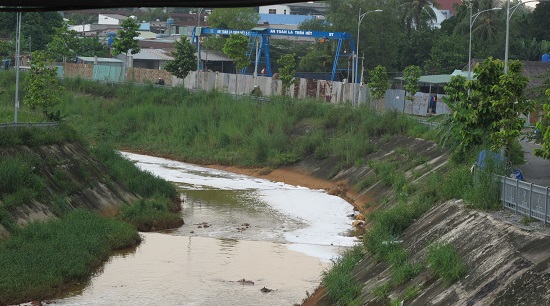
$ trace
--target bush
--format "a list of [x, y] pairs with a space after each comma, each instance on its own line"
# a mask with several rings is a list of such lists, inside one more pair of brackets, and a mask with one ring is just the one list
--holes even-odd
[[95, 157], [107, 165], [107, 167], [111, 169], [117, 179], [125, 183], [131, 191], [145, 198], [149, 198], [156, 194], [169, 198], [175, 198], [177, 195], [174, 185], [149, 172], [140, 170], [133, 162], [124, 158], [108, 144], [102, 144], [92, 148], [91, 151]]
[[143, 231], [149, 231], [179, 227], [183, 224], [183, 219], [177, 214], [170, 212], [173, 210], [177, 210], [168, 199], [161, 196], [156, 196], [147, 200], [142, 199], [130, 206], [126, 206], [121, 209], [118, 215], [121, 219], [137, 227], [138, 230]]
[[355, 266], [363, 257], [360, 245], [352, 248], [346, 251], [337, 259], [333, 260], [333, 265], [331, 269], [323, 272], [322, 279], [322, 283], [326, 288], [327, 295], [334, 305], [361, 305], [357, 299], [361, 291], [362, 285], [357, 284], [353, 279], [352, 271]]
[[0, 280], [0, 304], [22, 303], [34, 298], [44, 298], [54, 295], [69, 284], [86, 280], [94, 269], [107, 259], [111, 251], [136, 245], [141, 239], [136, 230], [128, 224], [112, 219], [106, 219], [94, 213], [82, 210], [75, 210], [62, 219], [50, 221], [43, 223], [36, 222], [28, 225], [14, 234], [7, 240], [0, 243], [0, 261], [3, 265]]
[[466, 274], [467, 270], [464, 264], [454, 248], [450, 244], [444, 243], [435, 243], [429, 247], [427, 254], [427, 261], [431, 269], [440, 277], [444, 280], [448, 286]]

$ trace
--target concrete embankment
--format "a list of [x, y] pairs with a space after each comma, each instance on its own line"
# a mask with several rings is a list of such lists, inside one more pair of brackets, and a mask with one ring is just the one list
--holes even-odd
[[[417, 285], [421, 292], [415, 299], [406, 301], [411, 305], [550, 305], [550, 258], [547, 253], [550, 248], [550, 239], [548, 229], [536, 224], [522, 225], [515, 222], [513, 216], [506, 211], [492, 212], [482, 212], [468, 209], [461, 200], [452, 200], [434, 208], [424, 215], [408, 228], [400, 239], [411, 257], [411, 262], [424, 263], [427, 249], [433, 242], [444, 242], [452, 245], [467, 265], [468, 274], [449, 287], [429, 269], [425, 270], [418, 276], [393, 290], [389, 297], [396, 299], [409, 287]], [[391, 277], [386, 263], [377, 262], [368, 256], [355, 268], [355, 278], [364, 285], [362, 295], [363, 301], [370, 305], [381, 304], [372, 293], [372, 289], [382, 283], [388, 282]]]
[[[41, 178], [45, 185], [39, 196], [26, 203], [9, 209], [9, 213], [16, 224], [23, 225], [33, 221], [44, 220], [57, 217], [59, 209], [69, 209], [82, 208], [98, 212], [104, 215], [114, 215], [120, 206], [134, 201], [138, 198], [124, 186], [111, 177], [104, 165], [95, 159], [81, 143], [66, 143], [64, 144], [33, 146], [12, 146], [6, 147], [0, 146], [0, 157], [12, 156], [31, 155], [39, 160], [38, 166], [31, 170]], [[5, 227], [0, 224], [0, 238], [10, 235]], [[58, 199], [57, 203], [64, 207], [54, 206], [54, 199]]]

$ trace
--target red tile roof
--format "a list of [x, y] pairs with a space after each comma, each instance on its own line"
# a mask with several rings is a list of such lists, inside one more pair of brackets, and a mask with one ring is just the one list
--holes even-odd
[[456, 12], [453, 7], [453, 4], [457, 3], [459, 5], [463, 5], [463, 2], [460, 0], [436, 0], [433, 2], [437, 3], [436, 7], [440, 10], [447, 10], [451, 11], [454, 16], [456, 13]]

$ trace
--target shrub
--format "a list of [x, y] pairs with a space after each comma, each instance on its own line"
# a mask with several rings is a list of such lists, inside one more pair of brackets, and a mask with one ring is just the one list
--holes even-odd
[[141, 239], [136, 230], [128, 224], [112, 219], [103, 218], [94, 213], [82, 210], [75, 210], [62, 219], [49, 221], [44, 223], [37, 222], [28, 225], [14, 234], [7, 240], [0, 243], [0, 261], [2, 265], [2, 277], [0, 277], [0, 304], [21, 303], [37, 297], [47, 297], [57, 293], [68, 284], [86, 280], [94, 269], [101, 263], [108, 258], [110, 251], [136, 245]]
[[448, 286], [466, 274], [467, 270], [456, 250], [448, 243], [434, 243], [428, 248], [427, 257], [427, 261], [430, 268], [440, 277], [444, 280]]
[[91, 151], [94, 155], [97, 158], [108, 166], [114, 174], [116, 178], [125, 183], [129, 187], [131, 191], [145, 198], [158, 194], [168, 198], [175, 198], [177, 195], [174, 185], [146, 171], [142, 171], [132, 162], [123, 157], [108, 144], [102, 144], [92, 148]]
[[361, 291], [362, 285], [358, 284], [353, 280], [352, 271], [355, 266], [363, 257], [360, 245], [352, 248], [345, 251], [341, 256], [333, 261], [333, 265], [331, 269], [323, 272], [322, 278], [322, 282], [326, 288], [327, 297], [336, 305], [358, 305], [357, 299]]
[[174, 228], [182, 225], [183, 221], [179, 214], [175, 214], [170, 211], [174, 209], [169, 199], [161, 196], [156, 196], [149, 199], [142, 199], [130, 206], [126, 206], [121, 209], [118, 215], [121, 219], [137, 227], [141, 231], [150, 231], [162, 229]]

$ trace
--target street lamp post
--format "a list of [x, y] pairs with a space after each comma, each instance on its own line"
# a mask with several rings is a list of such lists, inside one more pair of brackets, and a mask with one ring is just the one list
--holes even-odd
[[470, 2], [470, 22], [469, 27], [470, 25], [469, 32], [469, 47], [468, 68], [468, 80], [471, 80], [471, 58], [472, 38], [472, 28], [474, 23], [476, 19], [480, 14], [485, 12], [503, 9], [499, 7], [495, 7], [490, 9], [483, 10], [477, 13], [472, 15], [472, 5]]
[[22, 15], [21, 17], [21, 12], [17, 12], [17, 18], [16, 41], [16, 56], [15, 60], [16, 70], [16, 81], [15, 102], [14, 123], [17, 124], [18, 122], [18, 113], [20, 105], [19, 104], [19, 70], [21, 58], [20, 53], [21, 21]]
[[[356, 48], [354, 56], [353, 54], [354, 65], [353, 84], [354, 82], [353, 91], [353, 102], [355, 105], [356, 101], [355, 95], [358, 76], [357, 70], [358, 64], [359, 45], [360, 37], [360, 26], [362, 21], [367, 14], [375, 12], [382, 12], [383, 10], [378, 9], [370, 11], [364, 12], [366, 13], [361, 14], [361, 9], [360, 7], [358, 16], [357, 37], [357, 44]], [[359, 101], [357, 101], [357, 106], [359, 103]]]
[[[200, 60], [201, 56], [200, 51], [200, 37], [201, 39], [200, 32], [200, 16], [203, 10], [203, 8], [200, 8], [198, 12], [197, 25], [197, 30], [199, 34], [198, 38], [197, 39], [197, 82], [197, 89], [200, 89]], [[197, 33], [194, 34], [197, 35]]]

